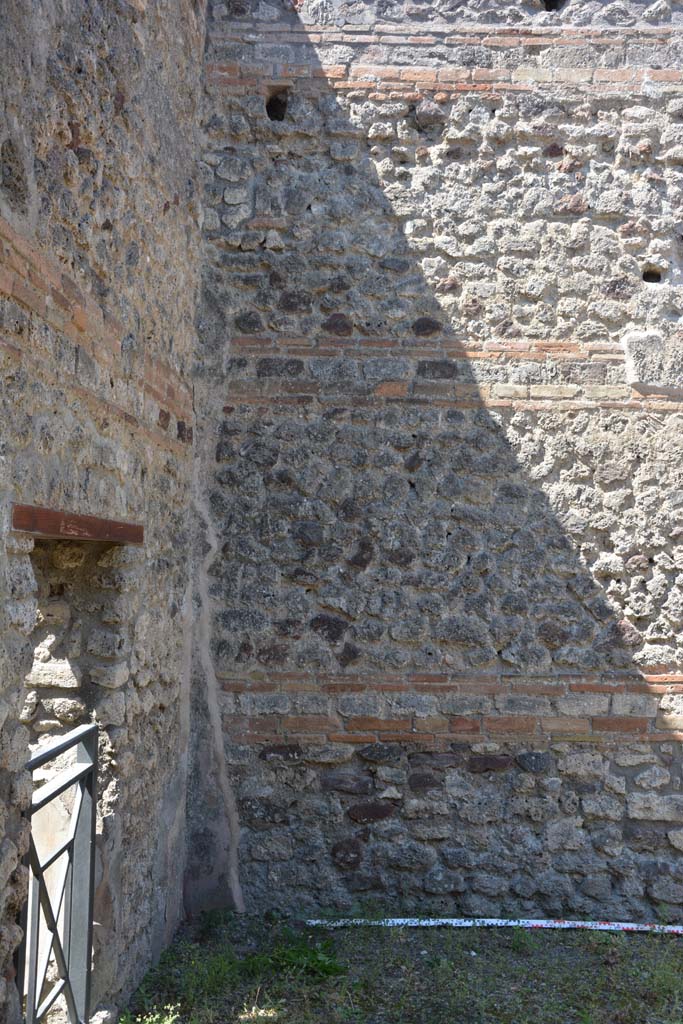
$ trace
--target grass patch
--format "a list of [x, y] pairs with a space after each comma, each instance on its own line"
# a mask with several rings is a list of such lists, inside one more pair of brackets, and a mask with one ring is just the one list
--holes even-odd
[[412, 1024], [683, 1024], [683, 941], [675, 936], [536, 931], [517, 929], [481, 930], [352, 928], [333, 932], [213, 913], [191, 929], [185, 929], [146, 978], [121, 1020], [125, 1024]]

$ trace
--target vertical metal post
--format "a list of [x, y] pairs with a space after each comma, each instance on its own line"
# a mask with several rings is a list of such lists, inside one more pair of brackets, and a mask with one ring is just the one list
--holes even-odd
[[89, 1016], [93, 922], [94, 882], [96, 823], [97, 735], [95, 731], [85, 738], [77, 747], [77, 763], [92, 763], [92, 769], [81, 782], [81, 806], [75, 829], [72, 853], [71, 879], [73, 896], [67, 941], [69, 945], [69, 974], [79, 1022], [87, 1023]]
[[28, 933], [30, 940], [26, 954], [26, 961], [28, 974], [27, 987], [26, 1024], [35, 1024], [35, 1011], [39, 994], [37, 990], [37, 982], [39, 951], [40, 901], [40, 881], [32, 871], [30, 876], [29, 893]]
[[68, 865], [65, 878], [62, 918], [63, 951], [67, 967], [70, 975], [72, 924], [71, 918], [74, 894], [73, 893], [73, 847], [71, 847], [66, 854], [68, 858]]

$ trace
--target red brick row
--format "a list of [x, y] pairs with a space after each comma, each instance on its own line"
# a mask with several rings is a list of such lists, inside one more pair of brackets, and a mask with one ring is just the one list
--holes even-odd
[[226, 715], [222, 726], [232, 742], [241, 743], [290, 742], [300, 739], [309, 744], [316, 742], [331, 742], [336, 743], [403, 742], [420, 745], [431, 744], [437, 740], [446, 741], [480, 742], [486, 739], [543, 742], [565, 739], [593, 743], [620, 741], [655, 743], [664, 742], [680, 742], [683, 738], [681, 729], [661, 730], [649, 729], [654, 720], [641, 717], [618, 717], [588, 718], [565, 716], [538, 718], [530, 716], [435, 716], [425, 719], [359, 717], [338, 722], [332, 717], [316, 715], [283, 717], [270, 715], [246, 718]]
[[[75, 282], [63, 272], [56, 261], [46, 256], [39, 248], [16, 232], [8, 222], [0, 217], [0, 293], [12, 298], [81, 348], [111, 376], [118, 376], [121, 339], [124, 333], [123, 325], [91, 298], [83, 294]], [[185, 442], [191, 439], [190, 426], [193, 415], [190, 388], [175, 370], [162, 361], [147, 354], [145, 358], [142, 391], [154, 404], [155, 436], [164, 431], [172, 411], [182, 428], [177, 430], [179, 439]], [[138, 425], [138, 417], [128, 410], [119, 410], [132, 425]], [[37, 358], [36, 341], [32, 339], [30, 355]], [[44, 351], [43, 358], [49, 363], [49, 351]]]

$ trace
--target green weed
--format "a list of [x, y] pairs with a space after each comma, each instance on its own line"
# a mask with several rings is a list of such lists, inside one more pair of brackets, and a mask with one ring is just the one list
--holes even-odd
[[176, 1024], [180, 1019], [180, 1012], [179, 1007], [169, 1005], [146, 1013], [134, 1016], [130, 1011], [124, 1011], [120, 1018], [119, 1024]]
[[[327, 937], [313, 946], [308, 938], [294, 936], [294, 933], [288, 933], [285, 939], [277, 945], [270, 955], [268, 966], [272, 969], [279, 969], [285, 971], [294, 971], [320, 978], [331, 977], [344, 973], [345, 969], [335, 960], [333, 941]], [[261, 969], [267, 965], [263, 964]]]
[[683, 942], [674, 936], [618, 935], [588, 932], [562, 933], [509, 930], [473, 931], [363, 928], [341, 929], [330, 934], [322, 930], [294, 928], [280, 922], [226, 916], [201, 923], [183, 933], [146, 978], [121, 1024], [559, 1024], [683, 1024]]
[[[136, 994], [133, 1004], [136, 1014], [127, 1013], [122, 1024], [176, 1024], [183, 1017], [190, 1024], [208, 1024], [214, 1017], [213, 1004], [225, 999], [229, 993], [245, 983], [288, 977], [293, 985], [297, 978], [324, 979], [339, 976], [345, 970], [335, 958], [332, 940], [326, 937], [314, 943], [310, 938], [289, 930], [282, 930], [272, 948], [238, 956], [230, 944], [222, 940], [222, 930], [225, 920], [211, 922], [209, 929], [202, 920], [193, 939], [181, 939], [163, 954], [157, 966], [148, 974]], [[261, 1009], [254, 1004], [250, 1012]], [[156, 1009], [162, 1003], [163, 1009]]]
[[528, 930], [522, 927], [516, 927], [512, 929], [510, 941], [510, 946], [513, 952], [522, 955], [531, 955], [538, 947], [537, 936]]

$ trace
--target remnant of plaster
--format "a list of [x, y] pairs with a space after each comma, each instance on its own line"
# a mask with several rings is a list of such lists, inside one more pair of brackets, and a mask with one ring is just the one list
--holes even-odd
[[194, 505], [198, 515], [206, 524], [204, 536], [209, 550], [201, 562], [197, 576], [197, 584], [199, 599], [199, 610], [196, 622], [197, 648], [206, 686], [206, 701], [214, 747], [216, 773], [222, 799], [227, 829], [225, 850], [228, 885], [235, 909], [241, 914], [245, 908], [239, 877], [238, 855], [240, 828], [236, 800], [229, 781], [224, 746], [222, 720], [218, 702], [218, 683], [210, 647], [211, 627], [211, 602], [208, 586], [208, 572], [218, 549], [218, 540], [211, 519], [210, 512], [203, 498], [199, 477], [200, 460], [196, 460], [194, 470]]

